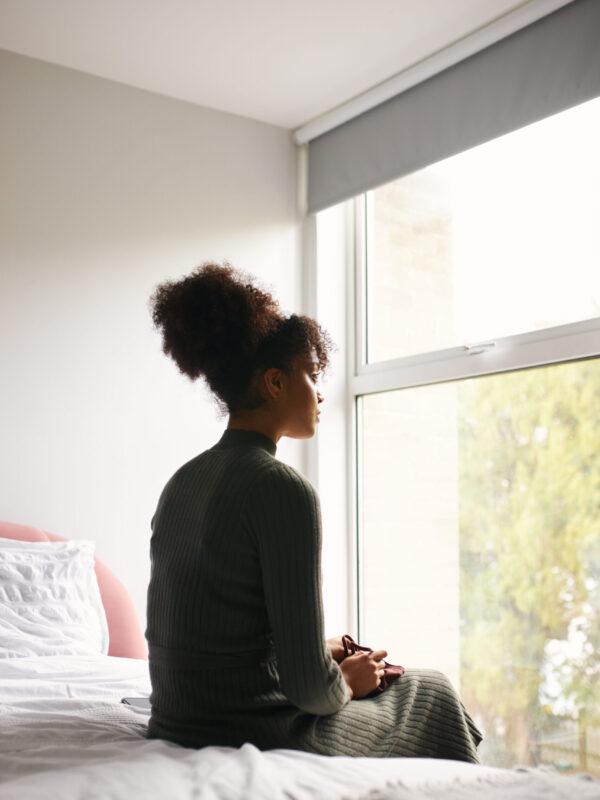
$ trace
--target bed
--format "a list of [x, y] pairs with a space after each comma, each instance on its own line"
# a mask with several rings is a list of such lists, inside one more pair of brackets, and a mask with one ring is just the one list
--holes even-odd
[[[150, 691], [145, 645], [132, 603], [125, 589], [107, 567], [93, 558], [92, 544], [81, 545], [27, 526], [0, 522], [0, 800], [110, 798], [126, 800], [164, 798], [215, 800], [297, 798], [368, 798], [372, 800], [464, 800], [470, 799], [561, 800], [600, 800], [600, 783], [584, 775], [567, 777], [542, 769], [505, 770], [450, 761], [423, 759], [334, 758], [284, 750], [261, 752], [248, 743], [239, 749], [216, 747], [193, 750], [144, 737], [148, 712], [120, 702], [123, 697], [147, 697]], [[84, 605], [80, 595], [69, 596], [70, 584], [83, 581], [90, 614], [84, 621], [86, 633], [79, 632], [77, 614], [60, 616], [71, 601]], [[15, 572], [29, 586], [34, 579], [37, 589], [15, 591]], [[25, 621], [14, 617], [28, 603], [37, 607]], [[56, 595], [46, 594], [46, 582], [60, 587]], [[43, 562], [39, 578], [35, 572], [37, 560]], [[68, 632], [63, 642], [59, 641], [62, 627]], [[79, 559], [81, 576], [72, 564]], [[91, 630], [94, 641], [84, 640]]]

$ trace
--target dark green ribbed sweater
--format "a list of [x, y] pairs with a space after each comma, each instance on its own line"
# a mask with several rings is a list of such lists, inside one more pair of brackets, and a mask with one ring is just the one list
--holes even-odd
[[321, 532], [318, 496], [312, 486], [299, 472], [275, 459], [276, 445], [261, 433], [228, 429], [217, 444], [179, 469], [164, 488], [153, 521], [147, 631], [152, 689], [149, 734], [190, 746], [255, 744], [262, 749], [285, 747], [327, 754], [388, 756], [409, 755], [477, 760], [476, 749], [480, 736], [448, 681], [438, 672], [409, 671], [378, 697], [351, 702], [341, 673], [324, 642], [320, 564]]

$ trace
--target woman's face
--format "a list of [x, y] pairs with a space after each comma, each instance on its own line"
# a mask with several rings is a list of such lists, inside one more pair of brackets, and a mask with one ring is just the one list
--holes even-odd
[[294, 360], [291, 373], [287, 376], [285, 397], [283, 398], [284, 426], [283, 435], [293, 438], [309, 438], [314, 436], [319, 419], [319, 405], [324, 399], [317, 389], [317, 383], [319, 375], [319, 366], [314, 353], [310, 354], [299, 356]]

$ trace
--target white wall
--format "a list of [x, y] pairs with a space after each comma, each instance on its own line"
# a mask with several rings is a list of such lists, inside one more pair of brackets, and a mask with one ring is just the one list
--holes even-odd
[[[99, 556], [118, 574], [132, 593], [143, 622], [148, 574], [149, 523], [161, 488], [175, 468], [215, 441], [223, 427], [202, 387], [180, 376], [174, 364], [162, 355], [159, 337], [152, 328], [146, 301], [157, 281], [179, 276], [207, 259], [226, 260], [257, 275], [273, 289], [286, 309], [300, 309], [299, 237], [295, 209], [295, 155], [289, 131], [184, 103], [0, 50], [1, 163], [0, 224], [0, 430], [0, 519], [30, 524], [70, 537], [95, 539]], [[280, 457], [298, 465], [301, 449], [294, 443], [281, 443]]]

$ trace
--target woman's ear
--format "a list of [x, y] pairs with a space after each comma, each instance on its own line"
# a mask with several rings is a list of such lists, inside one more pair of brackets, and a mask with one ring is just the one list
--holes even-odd
[[266, 370], [261, 376], [259, 383], [259, 391], [265, 400], [278, 400], [283, 390], [283, 371], [277, 368], [273, 367]]

